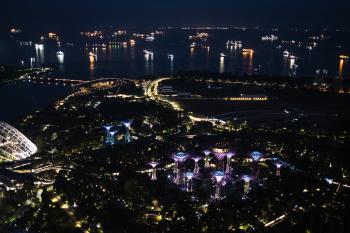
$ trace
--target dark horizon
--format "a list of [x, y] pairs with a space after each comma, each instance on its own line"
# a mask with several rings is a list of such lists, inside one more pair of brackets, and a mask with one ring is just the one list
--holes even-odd
[[349, 22], [346, 18], [346, 12], [350, 5], [349, 1], [341, 0], [336, 4], [332, 1], [328, 0], [315, 1], [311, 0], [306, 2], [301, 0], [282, 0], [277, 3], [272, 0], [257, 1], [253, 0], [248, 3], [243, 1], [227, 2], [220, 0], [214, 2], [209, 0], [188, 2], [183, 0], [172, 2], [166, 2], [155, 0], [146, 2], [139, 0], [121, 3], [104, 0], [98, 2], [77, 0], [72, 3], [66, 0], [55, 2], [39, 0], [24, 2], [16, 0], [2, 4], [1, 15], [1, 22], [6, 22], [5, 29], [13, 26], [22, 28], [29, 32], [62, 31], [78, 31], [82, 29], [104, 25], [108, 25], [141, 28], [168, 26], [238, 26], [243, 25], [265, 27], [329, 27], [333, 28], [350, 26]]

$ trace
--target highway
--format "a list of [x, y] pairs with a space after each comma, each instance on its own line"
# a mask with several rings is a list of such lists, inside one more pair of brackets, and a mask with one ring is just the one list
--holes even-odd
[[51, 179], [42, 178], [42, 174], [44, 174], [43, 177], [46, 177], [45, 173], [53, 171], [57, 175], [61, 170], [70, 171], [76, 165], [68, 165], [70, 166], [52, 164], [51, 162], [47, 162], [35, 160], [23, 160], [9, 163], [1, 164], [0, 169], [0, 191], [2, 186], [7, 190], [14, 190], [22, 187], [24, 183], [34, 183], [39, 184], [43, 186], [50, 185], [52, 184], [55, 178], [54, 175]]
[[176, 102], [172, 101], [169, 100], [160, 96], [158, 92], [158, 88], [160, 83], [166, 80], [168, 80], [171, 78], [161, 78], [155, 80], [146, 82], [144, 85], [144, 95], [150, 98], [151, 99], [159, 101], [169, 105], [176, 111], [183, 111], [183, 110]]

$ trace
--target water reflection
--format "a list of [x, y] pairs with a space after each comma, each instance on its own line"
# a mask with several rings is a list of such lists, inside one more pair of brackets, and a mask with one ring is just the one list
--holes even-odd
[[94, 64], [95, 62], [96, 59], [97, 61], [97, 57], [94, 53], [90, 52], [89, 54], [89, 58], [90, 64]]
[[174, 55], [172, 54], [168, 54], [168, 58], [170, 62], [170, 73], [173, 74], [174, 72]]
[[153, 74], [153, 68], [154, 70], [153, 61], [153, 54], [151, 53], [146, 53], [144, 54], [145, 62], [145, 72], [147, 75], [152, 74]]
[[283, 64], [282, 68], [283, 72], [283, 75], [288, 75], [289, 73], [288, 57], [285, 57], [284, 55], [283, 60]]
[[291, 77], [295, 77], [296, 75], [297, 70], [298, 66], [296, 63], [296, 57], [292, 55], [290, 55], [288, 59], [289, 73], [287, 74]]
[[190, 70], [195, 70], [195, 64], [194, 62], [195, 58], [194, 60], [195, 56], [195, 48], [191, 47], [190, 50]]
[[208, 46], [206, 47], [207, 53], [207, 58], [210, 54], [210, 46]]
[[[173, 72], [180, 70], [207, 70], [219, 72], [255, 73], [259, 64], [263, 64], [264, 69], [263, 72], [274, 75], [294, 75], [295, 65], [300, 63], [297, 73], [298, 76], [312, 76], [316, 67], [328, 67], [330, 75], [344, 78], [348, 77], [349, 72], [347, 59], [339, 60], [339, 49], [335, 51], [330, 51], [330, 56], [325, 52], [329, 51], [319, 47], [311, 52], [306, 52], [304, 47], [299, 49], [294, 44], [287, 44], [282, 47], [277, 48], [260, 42], [250, 42], [252, 48], [259, 52], [257, 56], [249, 54], [241, 55], [244, 49], [238, 46], [239, 43], [234, 41], [227, 46], [217, 34], [218, 39], [200, 43], [191, 48], [176, 37], [164, 40], [166, 44], [160, 40], [154, 42], [152, 48], [159, 58], [147, 63], [141, 52], [149, 45], [137, 41], [134, 47], [132, 40], [127, 40], [127, 49], [123, 43], [108, 44], [102, 45], [102, 41], [97, 45], [91, 44], [83, 45], [83, 51], [80, 45], [70, 46], [62, 44], [62, 48], [59, 49], [56, 44], [45, 42], [47, 41], [38, 42], [38, 47], [30, 46], [17, 46], [13, 48], [8, 46], [7, 53], [2, 53], [2, 62], [17, 65], [37, 67], [41, 65], [50, 64], [64, 64], [64, 72], [61, 69], [54, 73], [67, 77], [72, 75], [81, 76], [85, 74], [89, 75], [89, 70], [95, 69], [95, 77], [100, 76], [107, 76], [116, 73], [121, 73], [131, 75], [143, 75], [146, 67], [148, 72], [158, 73]], [[92, 63], [87, 64], [89, 51], [96, 53], [99, 60]], [[287, 49], [296, 53], [297, 59], [288, 59], [289, 54], [285, 57], [283, 52]], [[176, 61], [166, 60], [166, 52], [170, 52], [176, 55]], [[242, 36], [235, 32], [227, 32], [227, 37], [236, 38]], [[67, 57], [61, 58], [56, 56], [56, 52], [61, 50], [65, 51]], [[217, 56], [221, 52], [225, 52], [228, 56], [224, 62]], [[77, 68], [81, 64], [85, 64], [85, 68], [81, 67]], [[0, 48], [7, 48], [1, 44]], [[97, 53], [95, 49], [96, 45], [98, 48]], [[248, 37], [246, 41], [251, 41]], [[41, 43], [44, 47], [39, 46]], [[301, 64], [298, 59], [303, 62]], [[20, 63], [22, 59], [24, 62]], [[88, 47], [87, 51], [84, 50]]]
[[219, 68], [219, 73], [224, 73], [225, 71], [225, 57], [220, 57]]
[[97, 61], [97, 57], [94, 53], [90, 52], [89, 55], [89, 60], [90, 64], [89, 62], [90, 79], [94, 80], [95, 78], [95, 61]]
[[101, 52], [102, 61], [103, 60], [107, 60], [107, 51], [106, 47], [102, 47]]
[[61, 51], [60, 51], [56, 53], [57, 58], [59, 65], [58, 63], [58, 68], [59, 72], [63, 73], [65, 71], [64, 66], [64, 53]]
[[134, 46], [131, 46], [129, 50], [129, 56], [132, 61], [136, 60], [135, 59], [135, 50]]
[[57, 57], [58, 63], [63, 64], [64, 62], [64, 53], [62, 51], [58, 51], [60, 52], [57, 52], [56, 56], [57, 54]]
[[45, 63], [44, 45], [42, 44], [35, 44], [35, 50], [36, 56], [36, 60], [39, 65], [41, 65]]
[[170, 60], [170, 73], [173, 74], [174, 74], [174, 61], [172, 60]]
[[244, 69], [246, 74], [251, 75], [252, 75], [253, 67], [253, 60], [254, 52], [252, 51], [250, 52], [245, 52], [241, 53], [243, 54], [243, 63]]
[[190, 49], [190, 56], [192, 60], [194, 58], [194, 54], [195, 50], [192, 46]]
[[339, 64], [339, 78], [343, 78], [344, 63], [344, 59], [340, 59]]
[[36, 60], [35, 58], [31, 57], [30, 60], [30, 67], [33, 68], [35, 64]]
[[288, 60], [289, 65], [289, 69], [293, 69], [295, 65], [296, 60], [295, 57], [290, 57]]

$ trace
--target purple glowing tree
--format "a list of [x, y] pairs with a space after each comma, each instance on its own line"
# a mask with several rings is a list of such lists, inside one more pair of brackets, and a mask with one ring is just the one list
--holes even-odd
[[224, 163], [224, 159], [225, 159], [227, 153], [224, 151], [218, 150], [214, 150], [213, 153], [217, 160], [221, 162], [222, 162], [222, 169], [225, 169]]
[[195, 176], [199, 175], [199, 170], [200, 170], [199, 166], [199, 162], [202, 158], [198, 156], [193, 157], [191, 158], [195, 163], [195, 165], [193, 173]]
[[260, 173], [259, 167], [259, 163], [261, 159], [263, 156], [262, 152], [254, 151], [250, 153], [250, 157], [252, 158], [253, 162], [253, 166], [252, 171], [254, 176], [254, 172], [255, 174], [256, 179], [259, 183], [259, 171]]
[[192, 192], [192, 181], [194, 174], [191, 172], [185, 172], [184, 175], [186, 179], [186, 191], [188, 192]]
[[226, 168], [225, 173], [227, 174], [231, 174], [231, 158], [236, 154], [233, 152], [229, 152], [227, 153], [226, 154], [227, 161], [226, 164]]
[[225, 175], [223, 171], [217, 171], [213, 173], [213, 176], [216, 182], [216, 186], [215, 193], [213, 198], [216, 200], [220, 200], [222, 199], [221, 194], [221, 187], [223, 184], [223, 182]]
[[174, 178], [175, 183], [179, 185], [180, 183], [180, 174], [179, 163], [185, 162], [189, 156], [187, 153], [183, 152], [177, 152], [173, 154], [172, 153], [172, 158], [173, 158], [175, 162], [174, 170], [175, 176], [175, 180]]

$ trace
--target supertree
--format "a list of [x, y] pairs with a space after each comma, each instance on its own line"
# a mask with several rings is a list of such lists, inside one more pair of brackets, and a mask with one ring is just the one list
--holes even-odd
[[202, 158], [198, 156], [193, 157], [191, 158], [195, 163], [195, 165], [193, 173], [195, 176], [199, 175], [199, 168], [200, 170], [199, 166], [199, 162]]
[[111, 132], [110, 130], [114, 127], [111, 125], [103, 125], [105, 126], [101, 126], [104, 128], [106, 132], [106, 141], [105, 139], [106, 144], [111, 144], [111, 138], [112, 140]]
[[236, 154], [233, 152], [228, 152], [227, 154], [226, 152], [226, 157], [227, 159], [225, 173], [227, 174], [231, 174], [231, 158]]
[[242, 178], [244, 181], [244, 190], [243, 199], [246, 199], [248, 194], [250, 190], [250, 185], [251, 177], [247, 175], [243, 176]]
[[250, 155], [252, 158], [254, 162], [259, 162], [263, 155], [262, 153], [257, 151], [254, 151], [250, 153]]
[[218, 161], [222, 162], [222, 168], [224, 171], [225, 167], [224, 164], [224, 160], [226, 156], [227, 153], [225, 151], [217, 150], [213, 150], [213, 153], [215, 157], [216, 157]]
[[215, 171], [213, 174], [213, 176], [216, 182], [216, 187], [214, 197], [213, 195], [214, 200], [220, 200], [222, 199], [221, 194], [221, 187], [223, 184], [223, 182], [225, 175], [223, 171]]
[[188, 156], [188, 154], [184, 152], [177, 152], [171, 155], [174, 160], [175, 164], [174, 169], [175, 177], [174, 182], [178, 185], [180, 184], [181, 174], [180, 175], [179, 163], [181, 163], [187, 160]]
[[276, 176], [279, 176], [277, 177], [281, 176], [281, 167], [283, 166], [282, 163], [278, 162], [275, 163], [276, 169]]
[[116, 144], [115, 143], [115, 136], [118, 132], [116, 129], [115, 131], [111, 131], [110, 134], [110, 140], [109, 144], [112, 145]]
[[132, 121], [126, 121], [122, 122], [122, 123], [125, 128], [125, 142], [127, 143], [131, 142], [130, 128], [131, 128]]
[[185, 171], [184, 176], [186, 179], [186, 191], [188, 192], [192, 192], [192, 180], [194, 175], [193, 172], [186, 172]]
[[152, 168], [151, 180], [153, 181], [157, 180], [157, 175], [156, 171], [157, 173], [156, 167], [157, 167], [159, 163], [155, 161], [150, 162], [149, 164]]
[[203, 153], [205, 156], [204, 158], [205, 164], [204, 166], [207, 168], [211, 167], [210, 166], [210, 162], [211, 158], [210, 157], [211, 151], [207, 150], [204, 150]]
[[250, 153], [250, 157], [252, 158], [253, 162], [253, 166], [252, 171], [254, 176], [255, 175], [257, 181], [259, 181], [259, 163], [261, 159], [263, 156], [262, 152], [254, 151]]

